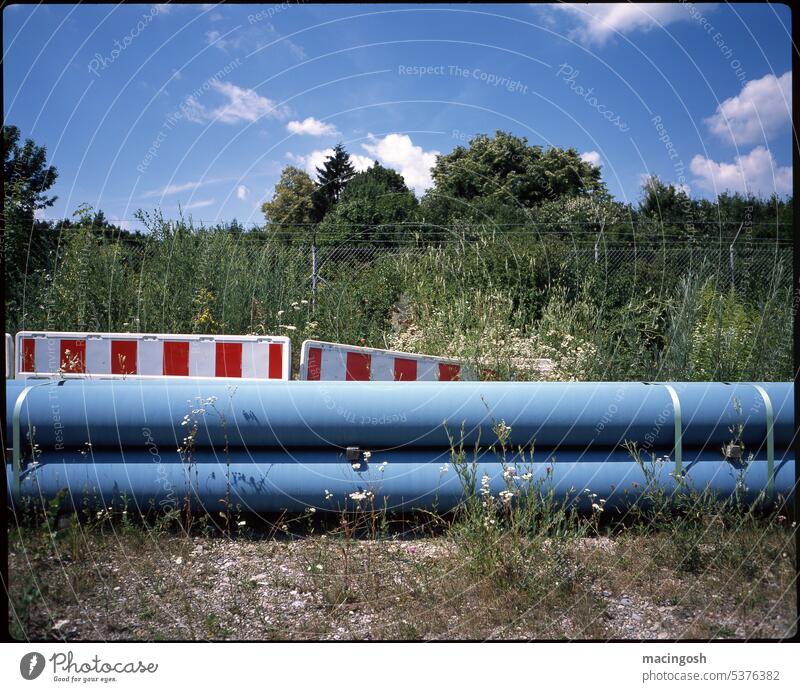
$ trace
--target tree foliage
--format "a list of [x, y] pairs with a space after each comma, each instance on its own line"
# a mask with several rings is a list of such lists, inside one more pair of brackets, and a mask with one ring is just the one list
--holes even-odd
[[287, 166], [282, 172], [271, 200], [262, 204], [262, 210], [265, 215], [267, 223], [275, 226], [275, 232], [283, 237], [289, 237], [303, 232], [304, 228], [316, 220], [315, 203], [315, 185], [307, 173], [293, 166]]

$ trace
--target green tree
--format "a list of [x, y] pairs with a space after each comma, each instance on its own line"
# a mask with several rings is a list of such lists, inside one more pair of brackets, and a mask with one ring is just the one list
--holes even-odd
[[348, 154], [341, 143], [335, 146], [332, 154], [328, 156], [322, 166], [316, 168], [317, 176], [317, 191], [315, 197], [318, 219], [322, 219], [331, 209], [339, 199], [342, 192], [356, 173]]
[[23, 319], [21, 305], [28, 276], [43, 270], [48, 260], [51, 236], [48, 227], [35, 222], [35, 211], [52, 206], [56, 199], [46, 194], [56, 181], [58, 174], [56, 168], [46, 164], [46, 147], [37, 146], [33, 140], [28, 139], [20, 146], [20, 130], [15, 125], [3, 126], [4, 182], [4, 249], [7, 315], [14, 314], [17, 319]]
[[320, 228], [320, 238], [337, 242], [347, 241], [358, 244], [381, 244], [394, 243], [399, 239], [405, 224], [413, 219], [418, 203], [414, 194], [407, 186], [402, 176], [394, 170], [383, 167], [376, 161], [372, 167], [353, 176], [330, 213], [326, 216]]
[[262, 204], [262, 210], [268, 223], [275, 226], [275, 233], [281, 237], [287, 239], [303, 234], [309, 225], [316, 221], [315, 204], [315, 187], [313, 181], [307, 173], [293, 166], [287, 166], [282, 172], [271, 200]]
[[459, 146], [448, 154], [439, 156], [432, 172], [435, 187], [428, 194], [449, 200], [449, 205], [460, 201], [467, 211], [463, 216], [469, 216], [469, 209], [474, 206], [479, 207], [478, 200], [494, 199], [501, 204], [528, 210], [547, 200], [566, 195], [578, 195], [606, 191], [598, 167], [583, 160], [575, 149], [549, 148], [545, 150], [537, 145], [529, 145], [527, 139], [498, 130], [494, 137], [479, 135], [471, 140], [468, 147]]

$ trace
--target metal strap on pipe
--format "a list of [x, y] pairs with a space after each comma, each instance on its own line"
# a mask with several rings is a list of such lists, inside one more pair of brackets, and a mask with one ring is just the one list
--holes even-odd
[[675, 475], [676, 479], [683, 475], [682, 450], [682, 416], [680, 400], [676, 391], [672, 385], [661, 382], [646, 382], [643, 384], [652, 385], [660, 385], [665, 387], [669, 394], [673, 404], [674, 420], [674, 442], [675, 464]]
[[766, 418], [767, 432], [767, 472], [768, 476], [767, 483], [767, 492], [769, 495], [773, 494], [774, 488], [774, 416], [773, 407], [769, 395], [763, 387], [754, 383], [753, 386], [759, 393], [764, 401]]
[[22, 406], [29, 392], [34, 388], [54, 384], [49, 381], [25, 387], [19, 394], [15, 403], [12, 418], [12, 452], [13, 466], [12, 495], [15, 502], [19, 503], [21, 499], [21, 469], [22, 463], [21, 442], [20, 419]]

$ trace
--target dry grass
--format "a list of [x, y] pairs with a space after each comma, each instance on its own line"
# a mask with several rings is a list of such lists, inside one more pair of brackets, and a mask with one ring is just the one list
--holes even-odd
[[41, 640], [220, 640], [420, 640], [686, 638], [779, 638], [793, 635], [796, 629], [795, 532], [788, 520], [750, 516], [736, 524], [710, 519], [703, 524], [697, 559], [685, 565], [686, 542], [667, 526], [660, 530], [618, 526], [591, 535], [557, 536], [534, 534], [522, 539], [503, 531], [497, 534], [491, 560], [479, 543], [452, 525], [410, 537], [389, 523], [379, 532], [344, 529], [342, 523], [295, 518], [296, 533], [264, 524], [231, 538], [196, 520], [190, 536], [173, 526], [117, 518], [55, 524], [29, 521], [9, 531], [11, 633], [18, 638]]

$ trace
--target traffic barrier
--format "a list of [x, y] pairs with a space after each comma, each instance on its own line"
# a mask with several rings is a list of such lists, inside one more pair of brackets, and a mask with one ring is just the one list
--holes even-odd
[[432, 356], [372, 348], [352, 346], [306, 339], [301, 346], [300, 379], [312, 381], [449, 381], [477, 379], [472, 372], [457, 360]]
[[66, 332], [43, 332], [23, 331], [16, 335], [16, 370], [18, 378], [61, 376], [85, 378], [93, 376], [150, 378], [165, 377], [234, 378], [269, 380], [288, 380], [290, 376], [291, 348], [289, 337], [279, 336], [203, 335]]
[[5, 336], [5, 376], [7, 380], [14, 377], [14, 352], [13, 339], [10, 334], [6, 333]]

